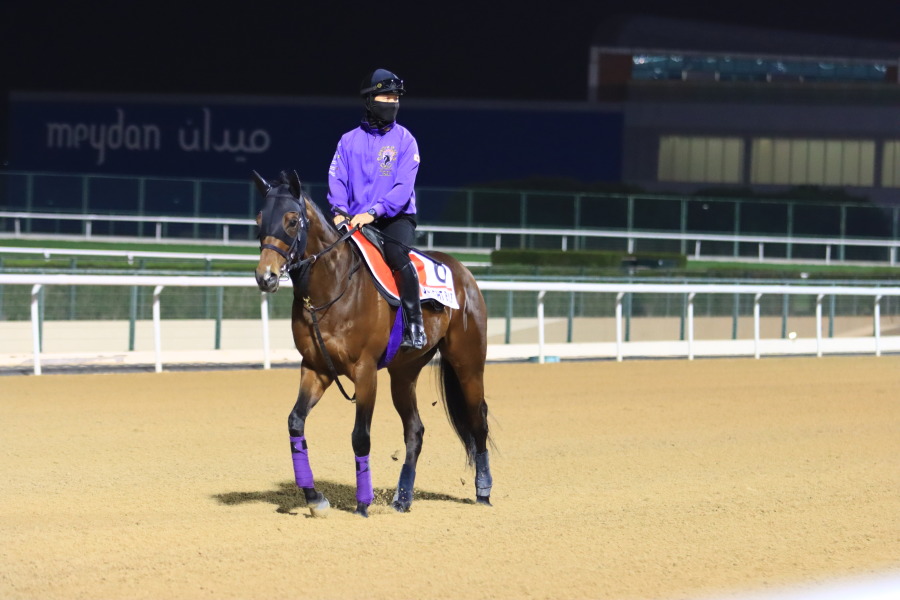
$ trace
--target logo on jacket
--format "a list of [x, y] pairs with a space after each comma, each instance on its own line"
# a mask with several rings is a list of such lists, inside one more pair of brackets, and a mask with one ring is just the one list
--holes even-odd
[[378, 155], [378, 161], [382, 177], [391, 174], [393, 165], [397, 159], [397, 151], [395, 146], [383, 146]]

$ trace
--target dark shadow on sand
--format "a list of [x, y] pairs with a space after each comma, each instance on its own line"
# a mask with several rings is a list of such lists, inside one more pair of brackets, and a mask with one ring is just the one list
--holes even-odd
[[[277, 483], [277, 488], [273, 490], [250, 492], [228, 492], [211, 496], [219, 503], [225, 505], [235, 505], [253, 502], [264, 502], [276, 506], [276, 513], [295, 515], [305, 512], [306, 502], [303, 494], [292, 481]], [[318, 480], [315, 487], [327, 497], [333, 509], [353, 513], [357, 506], [355, 486]], [[449, 495], [416, 490], [414, 494], [414, 502], [431, 500], [471, 504], [475, 504], [474, 500]], [[373, 505], [390, 506], [395, 492], [394, 488], [375, 488]]]

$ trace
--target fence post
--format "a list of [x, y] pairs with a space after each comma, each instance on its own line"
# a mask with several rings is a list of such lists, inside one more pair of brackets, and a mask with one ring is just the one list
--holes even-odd
[[160, 285], [155, 287], [153, 294], [152, 312], [153, 318], [154, 346], [155, 356], [156, 362], [154, 371], [158, 373], [162, 371], [161, 348], [161, 329], [160, 306], [160, 295], [165, 287]]
[[538, 338], [538, 363], [542, 365], [545, 361], [544, 355], [545, 333], [544, 304], [544, 298], [546, 294], [546, 290], [542, 290], [538, 292], [537, 302]]
[[733, 297], [732, 330], [732, 339], [736, 340], [738, 336], [738, 330], [740, 311], [740, 294], [734, 294]]
[[875, 352], [876, 356], [881, 356], [880, 314], [880, 310], [882, 295], [876, 295], [874, 301], [874, 326]]
[[511, 344], [511, 323], [513, 311], [513, 291], [509, 290], [507, 293], [507, 303], [505, 325], [505, 344]]
[[687, 331], [688, 339], [688, 359], [693, 361], [694, 357], [693, 349], [694, 331], [694, 302], [695, 292], [688, 293]]
[[40, 292], [42, 288], [42, 284], [36, 284], [32, 287], [31, 296], [31, 311], [32, 333], [33, 351], [34, 375], [41, 375], [42, 371], [41, 366], [41, 338], [39, 320], [40, 320], [39, 311], [39, 302]]
[[832, 294], [829, 298], [829, 326], [828, 335], [829, 339], [834, 337], [834, 325], [836, 310], [836, 296]]
[[822, 357], [822, 301], [825, 295], [821, 294], [818, 294], [816, 300], [816, 337], [817, 357]]
[[271, 369], [270, 350], [269, 321], [268, 300], [268, 294], [265, 292], [261, 292], [261, 302], [260, 306], [262, 326], [263, 342], [263, 350], [264, 362], [263, 366], [265, 370]]
[[221, 332], [223, 315], [224, 293], [224, 287], [217, 287], [217, 308], [215, 330], [215, 350], [221, 350]]
[[783, 294], [782, 311], [782, 315], [781, 338], [784, 339], [787, 337], [787, 325], [789, 310], [789, 306], [790, 298], [789, 294]]
[[763, 294], [757, 292], [754, 297], [753, 315], [754, 327], [753, 325], [754, 333], [754, 358], [759, 359], [760, 357], [760, 301]]
[[129, 317], [129, 336], [128, 347], [129, 351], [134, 351], [135, 347], [135, 337], [137, 314], [138, 286], [131, 286]]
[[632, 314], [632, 310], [633, 294], [630, 292], [626, 294], [625, 303], [626, 301], [625, 326], [625, 331], [624, 333], [625, 337], [625, 341], [630, 341], [630, 327]]
[[622, 344], [623, 333], [622, 320], [622, 302], [625, 292], [618, 292], [616, 296], [615, 315], [616, 337], [616, 358], [620, 363], [623, 359]]

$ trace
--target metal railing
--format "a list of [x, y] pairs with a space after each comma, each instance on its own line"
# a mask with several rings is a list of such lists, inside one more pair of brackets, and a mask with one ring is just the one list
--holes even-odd
[[[811, 296], [815, 298], [815, 345], [782, 346], [777, 352], [784, 354], [802, 353], [811, 349], [818, 357], [824, 354], [822, 303], [826, 296], [859, 296], [871, 298], [873, 309], [873, 335], [861, 345], [831, 339], [831, 351], [874, 353], [877, 357], [884, 351], [900, 351], [900, 336], [881, 336], [881, 302], [883, 297], [900, 297], [900, 287], [751, 284], [682, 283], [607, 283], [479, 281], [480, 288], [485, 291], [513, 291], [537, 294], [536, 316], [538, 333], [536, 362], [545, 363], [548, 346], [545, 342], [546, 321], [544, 311], [544, 297], [550, 292], [615, 293], [615, 360], [624, 360], [626, 346], [637, 342], [626, 342], [624, 338], [623, 299], [629, 294], [682, 294], [687, 296], [686, 340], [683, 344], [669, 345], [661, 355], [694, 357], [704, 352], [694, 334], [694, 298], [699, 294], [751, 295], [753, 299], [753, 336], [750, 354], [758, 359], [764, 354], [764, 341], [760, 333], [760, 300], [766, 295]], [[141, 286], [153, 288], [152, 313], [155, 371], [162, 371], [161, 301], [163, 291], [168, 287], [196, 287], [215, 288], [234, 287], [255, 288], [255, 281], [248, 277], [64, 275], [0, 274], [0, 285], [18, 285], [31, 286], [30, 316], [33, 351], [33, 372], [41, 375], [41, 328], [40, 291], [46, 286]], [[271, 352], [269, 334], [268, 294], [260, 293], [260, 322], [262, 337], [262, 363], [264, 368], [271, 369]], [[747, 351], [738, 346], [738, 340], [715, 341], [718, 347], [712, 354], [730, 353], [739, 355]], [[591, 344], [565, 344], [570, 347], [579, 346], [576, 356], [601, 356]], [[667, 344], [661, 340], [657, 345]]]
[[[756, 261], [775, 260], [790, 260], [797, 246], [822, 249], [820, 257], [806, 255], [803, 260], [821, 261], [828, 265], [834, 262], [847, 262], [846, 253], [847, 248], [864, 248], [881, 250], [881, 257], [867, 261], [894, 266], [898, 265], [898, 251], [900, 240], [798, 236], [768, 236], [648, 231], [625, 231], [590, 229], [518, 228], [471, 226], [443, 226], [422, 224], [417, 230], [425, 236], [424, 249], [446, 248], [450, 247], [485, 253], [504, 248], [522, 248], [531, 246], [528, 239], [543, 238], [549, 242], [536, 245], [542, 247], [552, 247], [552, 243], [561, 250], [580, 249], [589, 246], [588, 240], [614, 240], [624, 242], [625, 250], [630, 254], [638, 251], [638, 241], [657, 243], [661, 240], [677, 242], [696, 259]], [[154, 228], [154, 242], [181, 241], [180, 238], [168, 238], [164, 236], [164, 225], [172, 223], [221, 227], [221, 237], [216, 240], [224, 245], [252, 245], [257, 242], [232, 240], [232, 227], [242, 227], [252, 231], [257, 225], [250, 219], [228, 219], [193, 217], [102, 215], [96, 214], [75, 215], [66, 213], [40, 213], [0, 211], [0, 218], [13, 220], [12, 238], [24, 238], [22, 220], [60, 220], [82, 222], [80, 238], [87, 240], [101, 240], [109, 236], [96, 236], [93, 232], [94, 222], [149, 224]], [[437, 236], [452, 235], [464, 243], [441, 243]], [[775, 259], [767, 249], [774, 245], [784, 250]], [[44, 254], [65, 255], [65, 250], [42, 249]], [[741, 251], [749, 245], [755, 250], [751, 255]], [[715, 243], [720, 252], [714, 254], [708, 250]], [[722, 247], [728, 248], [730, 252], [721, 253]], [[94, 251], [94, 256], [102, 256], [101, 251]]]

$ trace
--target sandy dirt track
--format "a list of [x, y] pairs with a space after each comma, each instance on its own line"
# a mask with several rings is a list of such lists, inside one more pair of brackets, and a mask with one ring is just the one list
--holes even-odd
[[355, 516], [353, 459], [350, 441], [354, 409], [333, 387], [312, 413], [307, 430], [313, 471], [335, 508], [327, 519], [311, 519], [293, 484], [286, 421], [296, 393], [298, 373], [293, 370], [27, 376], [0, 377], [0, 598], [386, 598], [693, 598], [900, 570], [900, 356], [769, 359], [724, 359], [488, 365], [487, 386], [497, 451], [492, 456], [495, 507], [474, 506], [472, 475], [440, 405], [430, 368], [419, 381], [420, 405], [426, 430], [413, 511], [398, 515], [386, 506], [401, 468], [392, 458], [402, 447], [401, 426], [389, 399], [386, 375], [382, 375], [373, 425], [372, 466], [377, 498], [368, 521]]

